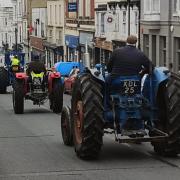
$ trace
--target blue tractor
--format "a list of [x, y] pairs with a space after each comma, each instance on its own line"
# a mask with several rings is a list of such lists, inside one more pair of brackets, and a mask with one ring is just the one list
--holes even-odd
[[[14, 80], [15, 80], [15, 75], [17, 72], [21, 72], [24, 71], [25, 55], [25, 53], [12, 51], [13, 52], [7, 52], [5, 53], [5, 57], [4, 66], [0, 67], [0, 93], [2, 94], [6, 93], [6, 90], [8, 86], [12, 85]], [[17, 56], [20, 61], [20, 65], [18, 66], [16, 66], [12, 67], [11, 64], [11, 57], [15, 55], [17, 55]]]
[[101, 150], [103, 143], [103, 136], [105, 133], [114, 134], [115, 141], [121, 143], [151, 142], [156, 153], [165, 156], [174, 156], [180, 153], [180, 115], [179, 111], [180, 103], [179, 89], [180, 85], [180, 78], [177, 74], [170, 73], [168, 69], [161, 67], [154, 68], [150, 74], [146, 74], [142, 77], [138, 75], [136, 76], [120, 76], [108, 81], [108, 74], [105, 70], [105, 66], [103, 64], [93, 69], [88, 68], [88, 67], [81, 69], [81, 72], [76, 80], [73, 88], [71, 104], [71, 108], [67, 106], [63, 108], [61, 118], [62, 137], [65, 145], [74, 145], [77, 156], [83, 159], [88, 159], [97, 158]]

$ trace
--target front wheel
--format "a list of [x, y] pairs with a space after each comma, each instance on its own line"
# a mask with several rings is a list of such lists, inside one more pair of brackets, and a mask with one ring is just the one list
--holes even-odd
[[12, 93], [13, 99], [13, 107], [15, 114], [23, 114], [24, 112], [24, 90], [23, 81], [18, 81], [17, 79], [14, 83], [13, 94]]
[[73, 87], [72, 96], [72, 105], [71, 103], [72, 111], [73, 136], [73, 137], [75, 149], [77, 156], [83, 159], [92, 159], [97, 158], [100, 152], [103, 142], [103, 128], [104, 124], [103, 115], [103, 104], [102, 87], [100, 84], [93, 80], [91, 74], [87, 74], [77, 78]]
[[73, 141], [72, 126], [71, 115], [71, 111], [70, 107], [66, 106], [64, 108], [63, 106], [61, 117], [61, 128], [62, 136], [64, 144], [68, 146], [72, 146], [73, 145]]
[[51, 108], [53, 112], [56, 113], [61, 113], [63, 105], [63, 87], [62, 82], [58, 79], [57, 79], [53, 81], [53, 87], [52, 92], [50, 96], [50, 110]]

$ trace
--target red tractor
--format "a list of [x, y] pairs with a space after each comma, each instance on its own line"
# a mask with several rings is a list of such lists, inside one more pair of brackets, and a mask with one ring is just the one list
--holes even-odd
[[59, 72], [50, 72], [46, 74], [43, 73], [43, 72], [39, 74], [35, 74], [33, 71], [29, 77], [26, 73], [16, 73], [16, 78], [13, 87], [13, 106], [15, 114], [23, 114], [24, 112], [24, 100], [32, 100], [34, 105], [42, 105], [47, 101], [45, 100], [49, 99], [50, 109], [55, 113], [60, 113], [62, 109], [63, 103], [63, 85], [61, 80], [61, 76]]

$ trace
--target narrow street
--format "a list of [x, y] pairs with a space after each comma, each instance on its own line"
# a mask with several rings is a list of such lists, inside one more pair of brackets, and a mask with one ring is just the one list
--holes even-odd
[[[60, 116], [51, 112], [48, 107], [48, 103], [44, 106], [40, 107], [32, 105], [32, 102], [28, 101], [25, 102], [25, 113], [22, 115], [15, 115], [12, 108], [12, 98], [10, 93], [4, 95], [0, 95], [0, 176], [0, 180], [51, 180], [67, 179], [78, 180], [92, 179], [103, 180], [115, 180], [119, 179], [130, 180], [153, 180], [178, 180], [180, 176], [180, 157], [174, 158], [163, 158], [155, 155], [150, 144], [118, 144], [113, 141], [113, 136], [105, 135], [104, 140], [104, 145], [99, 159], [92, 161], [84, 161], [77, 158], [73, 148], [64, 146], [61, 135], [60, 122]], [[64, 95], [64, 101], [66, 105], [70, 103], [70, 95]]]

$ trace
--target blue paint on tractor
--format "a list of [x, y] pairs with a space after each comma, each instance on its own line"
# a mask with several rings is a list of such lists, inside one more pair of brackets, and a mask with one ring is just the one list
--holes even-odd
[[[104, 102], [104, 117], [106, 128], [114, 127], [114, 123], [118, 124], [120, 128], [120, 132], [125, 129], [129, 128], [133, 130], [145, 129], [145, 123], [152, 125], [152, 130], [154, 122], [158, 118], [157, 95], [160, 87], [165, 84], [168, 80], [170, 74], [167, 68], [163, 67], [154, 68], [153, 72], [149, 75], [145, 75], [144, 78], [137, 76], [122, 76], [114, 78], [108, 78], [112, 76], [106, 72], [102, 72], [104, 71], [101, 64], [96, 64], [95, 69], [100, 73], [97, 78], [95, 71], [91, 70], [94, 79], [103, 86], [103, 93], [102, 91]], [[103, 76], [106, 82], [104, 82], [103, 78], [98, 77]], [[80, 74], [84, 73], [82, 70]]]

